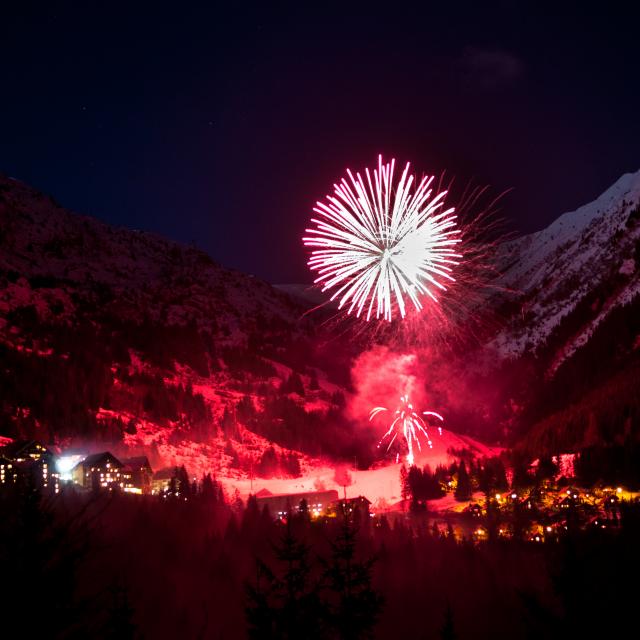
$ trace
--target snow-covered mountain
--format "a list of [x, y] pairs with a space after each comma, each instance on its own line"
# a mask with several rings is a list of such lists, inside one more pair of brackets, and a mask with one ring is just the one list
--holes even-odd
[[[203, 252], [147, 233], [116, 228], [63, 209], [47, 196], [15, 180], [0, 176], [0, 359], [0, 436], [30, 435], [49, 439], [96, 436], [135, 446], [156, 446], [166, 456], [202, 461], [215, 456], [242, 471], [271, 441], [279, 445], [274, 455], [289, 464], [290, 450], [353, 454], [361, 441], [342, 411], [352, 356], [357, 345], [347, 337], [339, 346], [334, 335], [328, 347], [321, 336], [330, 305], [324, 313], [306, 314], [323, 299], [314, 288], [285, 285], [280, 288], [215, 263]], [[434, 365], [429, 378], [432, 387], [441, 380], [443, 389], [431, 389], [451, 419], [450, 426], [479, 437], [491, 433], [525, 438], [559, 454], [591, 438], [631, 431], [629, 417], [640, 405], [640, 313], [640, 172], [624, 176], [593, 202], [561, 216], [547, 228], [499, 247], [501, 273], [495, 304], [504, 320], [477, 352]], [[476, 354], [482, 366], [472, 366]]]
[[499, 297], [506, 321], [483, 349], [501, 368], [508, 389], [511, 379], [517, 380], [518, 390], [512, 384], [508, 394], [516, 416], [511, 424], [524, 446], [531, 451], [559, 453], [598, 443], [619, 442], [621, 438], [640, 437], [640, 172], [624, 175], [593, 202], [562, 215], [547, 228], [503, 245], [499, 251], [503, 274], [497, 284], [503, 292]]
[[594, 201], [571, 212], [563, 214], [545, 229], [507, 243], [501, 248], [501, 260], [504, 271], [498, 285], [517, 299], [519, 307], [504, 329], [490, 343], [503, 357], [518, 357], [528, 350], [536, 350], [547, 342], [558, 328], [576, 309], [580, 303], [595, 292], [599, 294], [592, 302], [592, 311], [574, 332], [564, 338], [550, 364], [550, 374], [554, 373], [562, 362], [588, 341], [593, 332], [614, 308], [629, 303], [640, 291], [640, 276], [638, 243], [640, 239], [640, 171], [622, 177]]
[[203, 469], [207, 460], [240, 470], [260, 462], [260, 452], [269, 451], [265, 464], [272, 473], [275, 467], [297, 468], [289, 452], [307, 447], [314, 455], [324, 450], [324, 433], [339, 448], [341, 432], [353, 439], [335, 418], [327, 429], [321, 429], [327, 416], [345, 401], [326, 363], [333, 362], [318, 345], [319, 328], [304, 313], [307, 307], [260, 279], [218, 265], [202, 251], [143, 232], [117, 228], [63, 209], [47, 196], [18, 181], [0, 176], [0, 361], [0, 436], [35, 437], [47, 442], [103, 440], [111, 446], [154, 446], [164, 462], [201, 459], [191, 467]]
[[[192, 323], [215, 334], [218, 342], [241, 343], [264, 321], [291, 326], [298, 325], [304, 308], [265, 282], [237, 271], [221, 267], [202, 251], [172, 242], [150, 233], [133, 231], [104, 224], [93, 218], [72, 213], [59, 206], [49, 197], [15, 180], [0, 176], [0, 269], [20, 276], [24, 281], [2, 289], [0, 301], [0, 310], [5, 312], [33, 294], [25, 280], [34, 279], [48, 289], [47, 298], [57, 300], [64, 308], [60, 313], [73, 310], [74, 303], [69, 291], [110, 290], [112, 294], [103, 311], [111, 309], [121, 318], [140, 320], [143, 314], [150, 313], [153, 319], [176, 325]], [[46, 307], [40, 304], [40, 310], [46, 314]]]

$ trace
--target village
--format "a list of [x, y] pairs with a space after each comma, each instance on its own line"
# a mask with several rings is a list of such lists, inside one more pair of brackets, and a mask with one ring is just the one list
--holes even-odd
[[[558, 540], [566, 531], [619, 528], [625, 502], [637, 502], [638, 494], [619, 487], [598, 486], [586, 488], [573, 485], [565, 478], [544, 480], [524, 489], [515, 487], [502, 491], [475, 491], [469, 480], [468, 495], [460, 496], [460, 477], [467, 474], [453, 464], [448, 472], [440, 473], [438, 498], [425, 500], [410, 481], [412, 470], [404, 483], [403, 499], [394, 505], [373, 503], [363, 495], [347, 497], [346, 486], [342, 499], [336, 489], [274, 494], [265, 488], [242, 498], [237, 494], [231, 498], [239, 507], [253, 499], [258, 508], [275, 520], [284, 521], [293, 514], [302, 513], [313, 519], [332, 518], [341, 514], [353, 518], [370, 520], [373, 526], [384, 526], [399, 520], [430, 527], [435, 532], [477, 542], [499, 539], [517, 539], [535, 543]], [[186, 499], [197, 494], [205, 479], [190, 478], [184, 467], [165, 467], [154, 472], [146, 455], [120, 459], [108, 451], [84, 455], [77, 453], [56, 455], [39, 441], [10, 441], [0, 448], [0, 486], [27, 480], [43, 491], [55, 495], [64, 490], [83, 492], [112, 492], [165, 499]]]

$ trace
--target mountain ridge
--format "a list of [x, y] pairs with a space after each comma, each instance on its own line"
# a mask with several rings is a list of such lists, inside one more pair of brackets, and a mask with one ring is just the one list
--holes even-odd
[[[307, 314], [320, 298], [315, 290], [294, 285], [276, 286], [216, 263], [202, 251], [144, 232], [118, 228], [65, 210], [47, 196], [18, 181], [0, 176], [0, 349], [9, 365], [0, 378], [5, 394], [0, 420], [2, 435], [24, 433], [53, 437], [98, 433], [122, 443], [160, 442], [168, 452], [179, 441], [217, 442], [207, 455], [218, 455], [242, 468], [271, 440], [283, 457], [291, 451], [368, 458], [359, 441], [366, 432], [364, 449], [372, 447], [372, 433], [356, 429], [343, 410], [354, 346], [347, 338], [338, 349], [333, 336], [322, 338], [324, 315]], [[565, 423], [554, 419], [572, 403], [580, 422], [572, 446], [580, 447], [586, 430], [580, 394], [594, 406], [595, 390], [620, 370], [635, 375], [640, 339], [638, 320], [640, 241], [640, 172], [626, 174], [594, 201], [562, 215], [547, 228], [501, 245], [497, 254], [502, 274], [495, 286], [502, 292], [489, 302], [504, 311], [504, 322], [473, 354], [493, 366], [461, 389], [483, 388], [490, 396], [466, 400], [479, 405], [471, 411], [463, 406], [450, 407], [454, 426], [480, 419], [474, 436], [493, 423], [514, 442], [539, 443], [568, 446], [572, 438], [539, 436], [542, 425]], [[473, 357], [446, 363], [445, 374], [453, 379], [468, 375]], [[249, 431], [266, 440], [250, 454], [240, 441]], [[53, 392], [43, 393], [53, 373], [78, 392], [76, 398], [52, 381]], [[606, 415], [637, 405], [628, 393]], [[597, 372], [580, 373], [590, 353], [600, 362]], [[565, 398], [565, 406], [553, 399], [555, 392]], [[163, 430], [161, 439], [152, 430]]]

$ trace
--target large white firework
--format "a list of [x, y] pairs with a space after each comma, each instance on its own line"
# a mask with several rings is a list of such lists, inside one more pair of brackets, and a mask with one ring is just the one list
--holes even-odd
[[334, 195], [328, 195], [325, 202], [318, 202], [314, 210], [321, 217], [311, 219], [316, 227], [307, 229], [303, 244], [313, 248], [308, 264], [318, 275], [314, 283], [321, 284], [323, 291], [333, 290], [331, 300], [339, 299], [339, 308], [347, 307], [347, 314], [355, 311], [357, 318], [364, 314], [368, 321], [372, 316], [390, 321], [397, 312], [404, 318], [409, 300], [418, 311], [422, 309], [421, 297], [425, 295], [437, 301], [436, 290], [445, 291], [445, 282], [453, 282], [452, 267], [458, 264], [461, 255], [454, 250], [459, 241], [454, 208], [443, 209], [446, 190], [434, 195], [433, 176], [424, 176], [414, 188], [415, 177], [409, 173], [410, 163], [406, 166], [398, 182], [394, 184], [395, 159], [385, 164], [379, 155], [378, 168], [355, 176], [348, 170], [349, 182], [345, 177], [334, 188]]

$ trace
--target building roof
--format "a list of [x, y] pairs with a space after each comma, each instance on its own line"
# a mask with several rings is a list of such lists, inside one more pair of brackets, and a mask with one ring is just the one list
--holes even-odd
[[262, 496], [256, 496], [257, 503], [261, 506], [267, 505], [276, 508], [284, 509], [289, 508], [297, 508], [303, 499], [308, 503], [317, 503], [328, 504], [337, 500], [339, 493], [335, 490], [327, 490], [325, 491], [318, 491], [289, 494], [282, 494]]
[[177, 467], [166, 467], [161, 469], [160, 469], [153, 474], [153, 480], [162, 480], [171, 479], [174, 475]]
[[51, 452], [46, 447], [36, 440], [17, 440], [2, 447], [2, 455], [8, 459], [14, 460], [21, 457], [29, 456], [32, 451], [35, 450], [41, 455], [52, 456]]
[[152, 472], [152, 469], [147, 456], [137, 456], [133, 457], [122, 459], [123, 464], [133, 469], [138, 469], [146, 467]]
[[340, 499], [335, 502], [337, 502], [347, 504], [353, 504], [366, 502], [367, 504], [371, 504], [371, 500], [370, 502], [365, 496], [360, 495], [360, 496], [344, 499]]
[[77, 464], [75, 468], [81, 467], [85, 468], [99, 466], [109, 463], [121, 468], [123, 465], [114, 455], [107, 451], [93, 454], [88, 456]]

